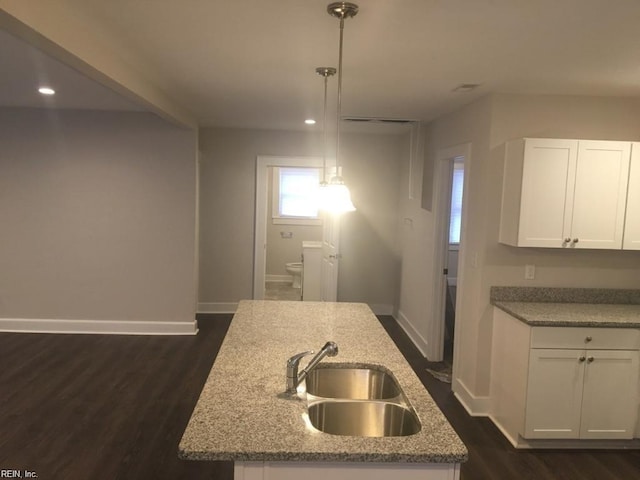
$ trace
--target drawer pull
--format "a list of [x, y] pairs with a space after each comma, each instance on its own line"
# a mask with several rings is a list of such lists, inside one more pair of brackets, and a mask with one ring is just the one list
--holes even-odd
[[586, 357], [584, 356], [579, 357], [579, 362], [584, 362], [586, 359]]
[[587, 336], [585, 339], [585, 343], [588, 343], [592, 341], [593, 340], [592, 336]]
[[593, 356], [589, 356], [587, 359], [588, 364], [589, 363], [592, 363], [594, 361], [594, 357]]

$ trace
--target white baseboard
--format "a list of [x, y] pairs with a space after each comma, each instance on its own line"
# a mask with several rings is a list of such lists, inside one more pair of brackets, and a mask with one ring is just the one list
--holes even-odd
[[452, 389], [456, 397], [471, 416], [489, 416], [490, 410], [490, 397], [478, 396], [474, 395], [459, 378], [452, 378]]
[[417, 330], [413, 326], [406, 316], [402, 312], [398, 310], [397, 315], [395, 318], [398, 323], [409, 337], [414, 344], [425, 358], [427, 358], [427, 354], [428, 348], [427, 342]]
[[269, 274], [265, 275], [265, 281], [268, 282], [288, 283], [292, 283], [293, 281], [293, 276], [291, 275], [282, 275]]
[[237, 302], [233, 303], [224, 303], [220, 302], [216, 303], [206, 303], [202, 302], [197, 304], [197, 313], [218, 313], [222, 314], [233, 313], [237, 310], [238, 304]]
[[138, 335], [197, 335], [198, 329], [196, 321], [175, 322], [104, 320], [38, 319], [22, 319], [0, 318], [0, 332], [27, 333], [91, 334]]
[[375, 315], [393, 315], [393, 306], [388, 304], [368, 304], [368, 305]]

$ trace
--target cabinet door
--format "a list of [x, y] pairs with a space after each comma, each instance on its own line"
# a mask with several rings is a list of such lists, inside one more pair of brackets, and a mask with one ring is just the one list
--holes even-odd
[[585, 352], [581, 350], [539, 349], [530, 349], [529, 378], [527, 392], [524, 439], [574, 439], [579, 437], [580, 431], [580, 419], [585, 361]]
[[633, 143], [632, 149], [627, 198], [623, 245], [623, 249], [632, 250], [640, 250], [640, 143]]
[[631, 146], [630, 142], [590, 141], [580, 140], [579, 144], [575, 183], [572, 217], [570, 235], [572, 248], [607, 249], [621, 249], [622, 245]]
[[588, 350], [585, 369], [580, 438], [589, 439], [631, 439], [634, 435], [638, 410], [639, 351], [630, 351]]
[[569, 235], [572, 214], [573, 190], [578, 144], [577, 140], [551, 139], [526, 139], [524, 149], [524, 161], [522, 175], [522, 186], [518, 238], [518, 246], [533, 247], [562, 247], [564, 239]]

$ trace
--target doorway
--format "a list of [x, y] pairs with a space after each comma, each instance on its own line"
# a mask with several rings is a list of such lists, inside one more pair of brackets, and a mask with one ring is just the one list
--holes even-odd
[[[269, 228], [274, 222], [272, 211], [273, 195], [271, 178], [275, 169], [284, 168], [296, 169], [322, 168], [322, 157], [292, 157], [258, 156], [256, 163], [256, 193], [254, 253], [253, 292], [253, 299], [265, 299], [267, 275], [267, 253], [269, 241], [269, 236], [281, 239], [283, 244], [290, 243], [298, 243], [302, 240], [309, 240], [299, 238], [294, 229], [299, 227], [283, 218], [276, 226], [278, 228]], [[277, 273], [286, 274], [284, 259], [281, 266], [283, 271]], [[299, 262], [301, 258], [297, 255], [291, 262]], [[278, 276], [271, 274], [270, 280]]]
[[436, 234], [435, 257], [433, 276], [433, 285], [432, 336], [434, 343], [431, 359], [448, 362], [455, 373], [457, 361], [457, 347], [460, 336], [460, 317], [461, 307], [464, 297], [464, 266], [466, 235], [466, 219], [471, 150], [470, 144], [463, 144], [438, 151], [436, 167], [436, 177], [437, 183], [434, 210], [436, 214]]
[[445, 283], [445, 309], [444, 320], [443, 361], [449, 365], [453, 365], [453, 348], [455, 332], [455, 320], [460, 243], [461, 237], [462, 204], [464, 189], [464, 157], [457, 156], [447, 162], [449, 169], [448, 183], [449, 199], [447, 214], [448, 221], [447, 236], [447, 250], [444, 269]]

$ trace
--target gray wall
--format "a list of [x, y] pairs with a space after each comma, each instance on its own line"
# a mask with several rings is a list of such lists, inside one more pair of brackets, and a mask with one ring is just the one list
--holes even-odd
[[171, 126], [151, 114], [9, 109], [0, 110], [0, 318], [19, 318], [193, 321], [195, 305], [195, 166], [197, 133]]
[[[427, 161], [433, 161], [439, 149], [466, 142], [472, 143], [469, 191], [464, 193], [469, 196], [465, 242], [459, 265], [464, 267], [463, 284], [457, 283], [462, 305], [456, 316], [459, 327], [457, 381], [466, 388], [470, 398], [482, 399], [488, 397], [491, 348], [492, 309], [489, 303], [489, 290], [492, 285], [624, 288], [637, 288], [640, 277], [640, 254], [627, 251], [591, 251], [509, 247], [498, 243], [498, 236], [505, 140], [524, 136], [624, 140], [640, 140], [640, 102], [636, 99], [553, 96], [496, 95], [484, 98], [460, 110], [434, 121], [429, 130], [430, 151]], [[525, 264], [536, 264], [536, 280], [524, 280]]]
[[[298, 156], [322, 156], [322, 135], [299, 132], [205, 128], [200, 131], [201, 168], [200, 173], [201, 222], [200, 227], [200, 282], [199, 303], [231, 303], [252, 297], [255, 200], [255, 169], [257, 155]], [[393, 305], [396, 296], [399, 255], [396, 246], [396, 222], [399, 182], [399, 159], [405, 139], [396, 135], [346, 134], [342, 134], [341, 163], [344, 167], [344, 176], [358, 210], [345, 215], [342, 225], [341, 248], [343, 259], [340, 266], [339, 297], [340, 301], [358, 301], [374, 304]]]

